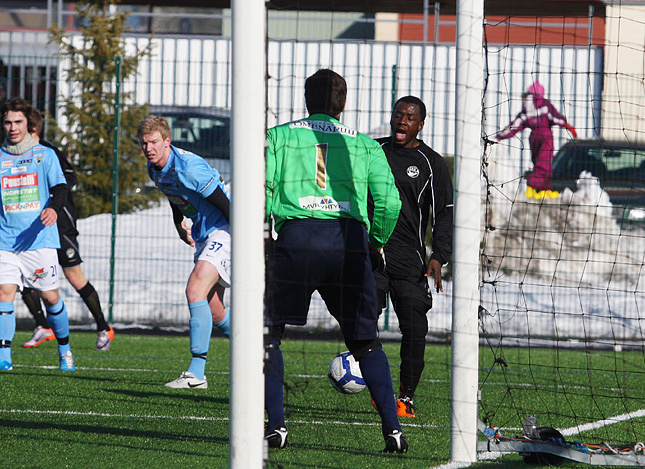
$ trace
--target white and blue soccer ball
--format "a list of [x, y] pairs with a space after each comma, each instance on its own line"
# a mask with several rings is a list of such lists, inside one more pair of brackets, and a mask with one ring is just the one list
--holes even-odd
[[347, 394], [353, 394], [361, 392], [366, 386], [358, 363], [349, 351], [345, 351], [336, 355], [329, 365], [328, 376], [331, 383], [332, 387], [342, 393]]

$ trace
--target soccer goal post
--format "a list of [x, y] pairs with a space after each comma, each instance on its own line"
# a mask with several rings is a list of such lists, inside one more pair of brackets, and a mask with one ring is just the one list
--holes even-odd
[[477, 403], [479, 342], [478, 331], [478, 280], [480, 225], [480, 162], [482, 153], [481, 136], [481, 112], [483, 77], [483, 56], [482, 49], [483, 27], [483, 0], [461, 0], [457, 2], [456, 67], [455, 166], [454, 253], [454, 278], [452, 326], [451, 437], [451, 457], [452, 461], [473, 462], [477, 460], [476, 444], [477, 438]]
[[263, 335], [264, 255], [263, 249], [265, 105], [265, 4], [260, 0], [232, 0], [232, 77], [231, 158], [233, 162], [232, 239], [232, 258], [234, 265], [232, 276], [232, 305], [230, 402], [230, 468], [251, 468], [262, 467], [264, 454], [263, 422], [264, 417]]

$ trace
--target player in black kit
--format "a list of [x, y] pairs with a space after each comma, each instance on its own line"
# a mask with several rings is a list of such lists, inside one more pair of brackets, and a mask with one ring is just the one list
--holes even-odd
[[[432, 306], [432, 296], [427, 277], [432, 277], [436, 292], [443, 291], [441, 269], [452, 257], [453, 208], [453, 186], [448, 167], [444, 158], [416, 137], [423, 128], [426, 112], [425, 104], [417, 97], [407, 96], [397, 100], [390, 120], [392, 136], [378, 139], [386, 155], [400, 193], [402, 208], [395, 230], [383, 250], [385, 262], [373, 267], [381, 308], [385, 307], [387, 291], [389, 291], [402, 334], [400, 380], [400, 393], [397, 402], [397, 412], [400, 417], [415, 417], [413, 397], [424, 367], [425, 337], [428, 331], [427, 313]], [[425, 234], [430, 222], [432, 227], [432, 250], [426, 265]]]

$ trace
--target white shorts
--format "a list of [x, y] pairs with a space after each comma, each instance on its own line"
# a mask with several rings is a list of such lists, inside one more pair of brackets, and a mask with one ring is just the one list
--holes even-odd
[[43, 248], [38, 250], [11, 252], [0, 250], [0, 284], [15, 284], [21, 289], [24, 287], [32, 288], [41, 291], [47, 291], [54, 290], [59, 288], [59, 273], [62, 272], [58, 261], [57, 250], [52, 248]]
[[217, 229], [210, 233], [206, 240], [196, 243], [196, 252], [194, 258], [195, 263], [199, 260], [208, 262], [216, 268], [220, 277], [218, 283], [226, 288], [230, 287], [231, 277], [230, 279], [231, 261], [231, 240], [230, 233], [226, 231]]

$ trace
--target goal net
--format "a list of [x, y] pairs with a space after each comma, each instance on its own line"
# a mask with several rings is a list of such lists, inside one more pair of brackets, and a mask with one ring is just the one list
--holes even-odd
[[[528, 462], [557, 463], [564, 457], [599, 465], [642, 465], [645, 434], [645, 406], [643, 354], [645, 295], [645, 150], [642, 115], [645, 108], [643, 46], [645, 14], [643, 7], [616, 4], [590, 11], [588, 18], [487, 18], [485, 52], [487, 66], [483, 115], [484, 150], [482, 196], [486, 210], [482, 213], [480, 338], [485, 346], [480, 349], [480, 416], [486, 436], [480, 449], [520, 452]], [[534, 45], [513, 44], [513, 39], [531, 34]], [[537, 440], [546, 442], [541, 449], [521, 444]]]

